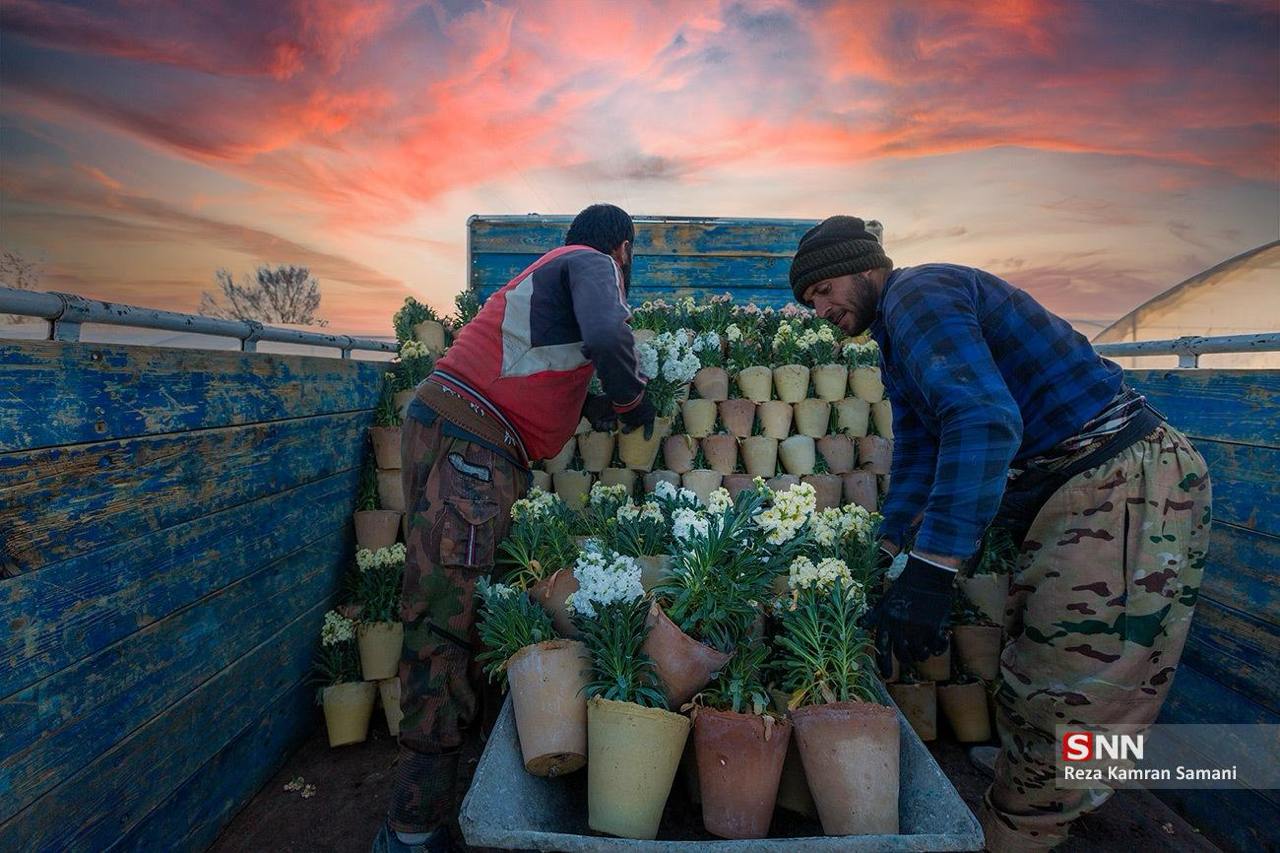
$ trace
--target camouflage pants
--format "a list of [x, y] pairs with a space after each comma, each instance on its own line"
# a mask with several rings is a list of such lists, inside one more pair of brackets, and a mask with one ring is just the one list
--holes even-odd
[[1150, 724], [1154, 722], [1172, 682], [1194, 610], [1208, 548], [1211, 489], [1204, 460], [1181, 433], [1166, 424], [1098, 468], [1078, 474], [1050, 498], [1030, 528], [1010, 588], [1005, 619], [1008, 640], [1001, 657], [1001, 679], [996, 692], [996, 714], [1001, 746], [992, 787], [985, 794], [980, 816], [991, 852], [1049, 849], [1066, 839], [1070, 822], [1104, 803], [1112, 789], [1072, 790], [1055, 786], [1055, 762], [1060, 748], [1055, 739], [1056, 725]]
[[399, 738], [400, 754], [390, 813], [391, 826], [401, 832], [426, 832], [452, 817], [458, 751], [475, 716], [484, 682], [471, 650], [478, 645], [473, 615], [475, 581], [493, 570], [497, 546], [508, 530], [511, 506], [526, 487], [526, 473], [500, 455], [479, 444], [442, 434], [443, 419], [429, 426], [409, 417], [402, 428], [402, 476], [408, 512], [407, 553], [401, 601], [404, 642], [400, 667], [402, 719]]

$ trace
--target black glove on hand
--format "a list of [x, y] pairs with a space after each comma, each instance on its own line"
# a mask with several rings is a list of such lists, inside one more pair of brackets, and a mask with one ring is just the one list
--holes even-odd
[[656, 414], [656, 410], [646, 394], [637, 406], [630, 410], [618, 415], [624, 433], [629, 433], [640, 427], [644, 427], [644, 437], [646, 441], [652, 438]]
[[945, 651], [947, 647], [946, 629], [956, 593], [954, 582], [957, 574], [911, 554], [902, 573], [892, 584], [880, 603], [861, 620], [864, 627], [874, 630], [877, 662], [883, 676], [891, 676], [894, 655], [902, 665], [908, 665]]
[[618, 416], [610, 400], [604, 395], [588, 394], [583, 404], [582, 416], [588, 420], [593, 430], [601, 432], [611, 431], [616, 427]]

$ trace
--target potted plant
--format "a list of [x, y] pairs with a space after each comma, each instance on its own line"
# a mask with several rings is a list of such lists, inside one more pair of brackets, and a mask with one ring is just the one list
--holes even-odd
[[403, 544], [398, 543], [377, 550], [357, 549], [356, 561], [359, 572], [358, 589], [361, 619], [358, 629], [358, 643], [362, 672], [365, 680], [375, 681], [395, 676], [398, 672], [403, 642], [403, 624], [400, 620], [398, 611], [406, 549]]
[[831, 404], [821, 399], [807, 398], [794, 404], [794, 420], [796, 432], [818, 440], [827, 434], [831, 410]]
[[953, 606], [951, 643], [958, 665], [964, 670], [986, 681], [993, 681], [999, 676], [1002, 645], [1002, 628], [993, 623], [971, 602], [962, 595], [957, 597]]
[[753, 339], [744, 334], [737, 323], [728, 326], [725, 330], [725, 339], [728, 345], [728, 360], [735, 377], [741, 396], [746, 399], [758, 403], [769, 400], [772, 395], [773, 374], [770, 368], [762, 365], [763, 355]]
[[435, 310], [411, 297], [407, 297], [403, 306], [393, 315], [393, 325], [397, 339], [401, 344], [411, 341], [416, 341], [427, 347], [430, 353], [437, 355], [444, 353], [447, 344], [445, 325]]
[[640, 372], [648, 378], [646, 388], [649, 400], [654, 405], [657, 415], [651, 437], [646, 438], [642, 429], [637, 429], [619, 435], [619, 454], [625, 466], [640, 471], [651, 471], [660, 441], [669, 434], [677, 399], [699, 368], [698, 356], [693, 352], [686, 329], [657, 335], [652, 340], [635, 347]]
[[871, 405], [871, 418], [876, 434], [886, 439], [893, 439], [892, 408], [889, 399], [883, 399]]
[[356, 539], [358, 547], [374, 550], [394, 544], [399, 530], [401, 514], [395, 511], [379, 509], [378, 477], [372, 459], [366, 459], [362, 469], [357, 495], [356, 507], [353, 517]]
[[697, 440], [711, 434], [715, 427], [718, 410], [717, 402], [703, 398], [690, 398], [682, 403], [681, 408], [682, 420], [687, 434]]
[[577, 435], [571, 435], [561, 449], [552, 457], [543, 461], [542, 466], [545, 471], [552, 475], [569, 467], [576, 455], [578, 439]]
[[397, 386], [394, 398], [395, 407], [399, 416], [403, 418], [419, 384], [431, 373], [434, 367], [434, 357], [426, 345], [414, 339], [401, 344], [394, 370]]
[[806, 331], [801, 337], [801, 342], [807, 351], [812, 366], [810, 371], [816, 397], [821, 400], [831, 403], [844, 399], [848, 385], [848, 367], [837, 359], [838, 346], [833, 327], [828, 323], [823, 322], [818, 328]]
[[728, 399], [729, 385], [729, 376], [724, 367], [724, 355], [721, 338], [717, 331], [713, 329], [705, 331], [694, 340], [694, 348], [698, 355], [701, 367], [693, 378], [693, 384], [701, 399], [717, 402]]
[[682, 475], [693, 468], [698, 449], [698, 442], [687, 434], [667, 435], [662, 444], [664, 469]]
[[1016, 566], [1019, 549], [1008, 530], [998, 527], [989, 527], [984, 536], [980, 550], [971, 572], [962, 573], [957, 582], [962, 592], [990, 624], [1003, 625], [1008, 594], [1010, 577]]
[[586, 688], [589, 663], [583, 643], [557, 637], [548, 613], [523, 590], [503, 584], [490, 584], [485, 577], [476, 581], [476, 596], [479, 601], [478, 632], [486, 650], [476, 657], [491, 679], [509, 687], [525, 769], [534, 775], [555, 777], [579, 770], [586, 762]]
[[740, 453], [745, 471], [750, 477], [772, 477], [776, 473], [779, 443], [778, 439], [762, 435], [754, 435], [741, 440], [740, 445]]
[[856, 449], [853, 441], [848, 435], [840, 434], [828, 434], [819, 438], [816, 443], [818, 452], [824, 461], [829, 472], [835, 475], [843, 475], [853, 470], [856, 456]]
[[787, 438], [791, 433], [792, 424], [794, 415], [794, 409], [792, 405], [780, 400], [767, 400], [758, 404], [756, 410], [762, 435], [781, 441]]
[[775, 365], [773, 372], [773, 382], [779, 399], [787, 403], [794, 404], [806, 398], [809, 384], [809, 367], [803, 363], [805, 352], [793, 324], [785, 321], [780, 323], [772, 341], [772, 352]]
[[317, 696], [323, 707], [329, 744], [334, 747], [365, 741], [375, 697], [376, 684], [361, 680], [359, 658], [355, 640], [356, 627], [354, 622], [335, 610], [326, 613], [321, 631], [321, 647], [315, 663], [316, 677], [322, 686]]
[[401, 466], [400, 426], [401, 417], [395, 403], [394, 396], [397, 387], [394, 373], [388, 372], [383, 374], [379, 388], [379, 395], [373, 411], [373, 422], [369, 430], [377, 467], [384, 470], [399, 470]]
[[757, 405], [753, 400], [747, 399], [735, 398], [719, 402], [718, 408], [721, 424], [729, 434], [739, 439], [746, 438], [752, 434], [757, 412]]
[[641, 568], [641, 586], [647, 592], [658, 584], [670, 571], [670, 526], [659, 504], [649, 501], [641, 505], [627, 503], [617, 509], [609, 546], [619, 554], [635, 559]]
[[854, 396], [870, 404], [878, 402], [884, 397], [884, 388], [880, 373], [880, 354], [878, 345], [874, 340], [863, 342], [854, 341], [844, 346], [843, 352], [849, 371], [849, 387]]
[[868, 434], [870, 425], [870, 404], [858, 397], [847, 397], [835, 403], [838, 430], [854, 439], [859, 438]]
[[778, 447], [778, 457], [786, 473], [801, 476], [813, 473], [816, 460], [816, 448], [814, 439], [806, 435], [793, 435], [781, 442]]
[[992, 739], [986, 685], [972, 675], [961, 672], [951, 683], [939, 685], [937, 689], [938, 704], [959, 742], [966, 743], [979, 743]]
[[598, 474], [608, 467], [613, 458], [616, 436], [614, 432], [594, 431], [588, 431], [577, 437], [577, 449], [581, 456], [583, 470]]
[[937, 686], [935, 682], [918, 681], [904, 674], [898, 681], [886, 685], [888, 691], [899, 709], [922, 741], [928, 742], [937, 738]]
[[691, 725], [687, 717], [668, 711], [652, 663], [642, 649], [648, 632], [646, 620], [647, 603], [640, 581], [640, 568], [634, 560], [611, 552], [591, 551], [582, 553], [574, 571], [580, 587], [570, 599], [573, 617], [591, 659], [591, 678], [586, 687], [588, 739], [588, 824], [593, 830], [627, 838], [654, 839]]
[[571, 515], [558, 496], [536, 489], [512, 505], [511, 522], [507, 537], [498, 545], [505, 577], [512, 586], [530, 591], [531, 598], [550, 613], [556, 632], [562, 636], [572, 636], [576, 634], [569, 617], [566, 604], [568, 597], [577, 587], [572, 571], [578, 550], [571, 538]]

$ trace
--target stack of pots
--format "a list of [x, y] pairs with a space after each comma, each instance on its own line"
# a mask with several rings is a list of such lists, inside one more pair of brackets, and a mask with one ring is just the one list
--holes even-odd
[[369, 427], [377, 474], [377, 486], [380, 509], [356, 511], [353, 517], [358, 548], [374, 550], [395, 544], [402, 525], [402, 519], [406, 506], [401, 473], [401, 427], [397, 426]]

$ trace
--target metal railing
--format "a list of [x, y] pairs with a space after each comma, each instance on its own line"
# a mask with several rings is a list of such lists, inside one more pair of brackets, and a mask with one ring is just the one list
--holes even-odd
[[1103, 356], [1131, 357], [1177, 355], [1179, 368], [1194, 368], [1198, 366], [1200, 356], [1207, 354], [1260, 352], [1280, 351], [1280, 332], [1270, 332], [1253, 334], [1209, 337], [1189, 336], [1174, 339], [1150, 341], [1101, 343], [1094, 345], [1094, 349]]
[[254, 352], [258, 341], [330, 347], [340, 350], [341, 358], [348, 359], [353, 350], [395, 353], [398, 347], [393, 343], [371, 339], [274, 327], [254, 321], [222, 319], [89, 299], [75, 294], [21, 290], [0, 286], [0, 313], [43, 318], [49, 322], [48, 341], [79, 341], [83, 323], [145, 328], [234, 338], [240, 341], [240, 351]]

